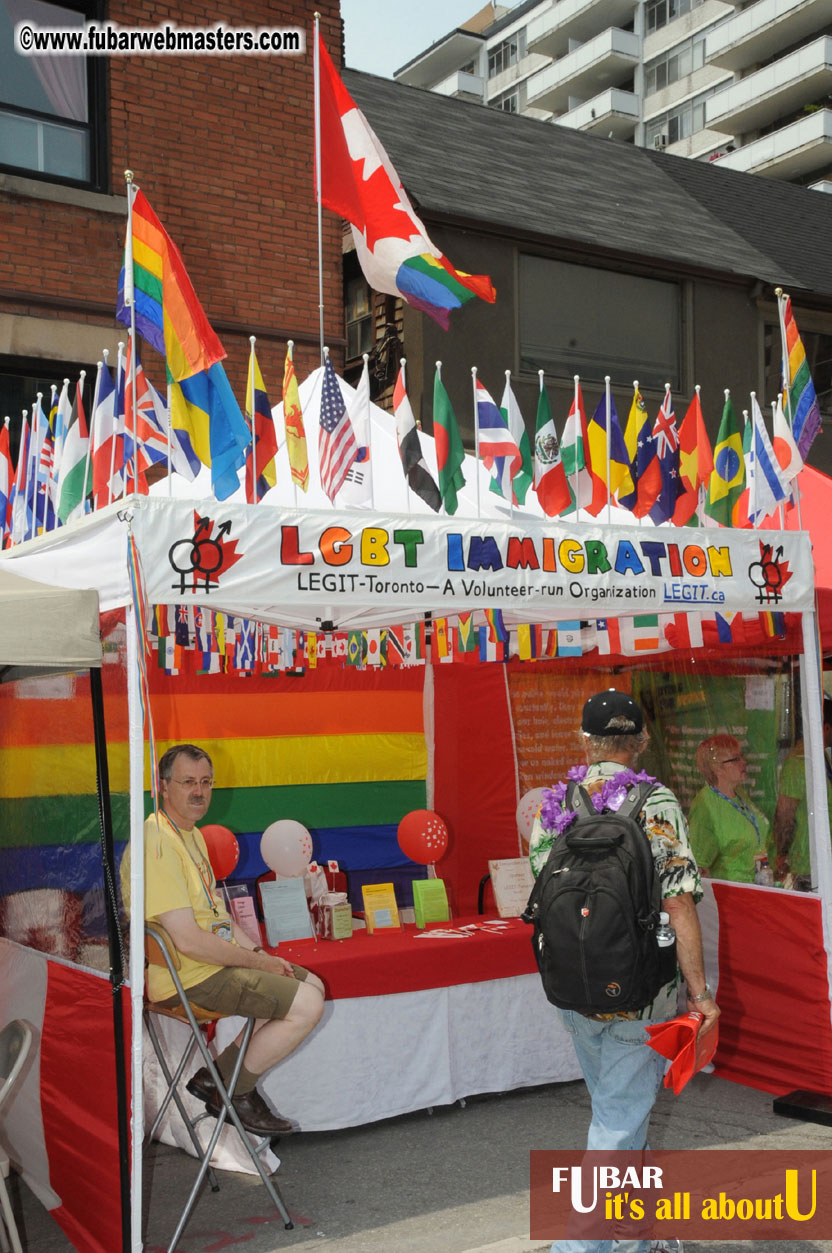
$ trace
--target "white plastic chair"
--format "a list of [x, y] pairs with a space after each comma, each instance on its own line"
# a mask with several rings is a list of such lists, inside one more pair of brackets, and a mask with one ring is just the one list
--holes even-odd
[[[28, 1056], [32, 1041], [32, 1029], [22, 1020], [13, 1020], [0, 1031], [0, 1123], [1, 1126], [4, 1109], [13, 1093], [14, 1087]], [[0, 1206], [2, 1213], [0, 1220], [0, 1248], [6, 1253], [11, 1249], [15, 1253], [22, 1253], [21, 1243], [5, 1181], [9, 1173], [9, 1159], [0, 1145]]]

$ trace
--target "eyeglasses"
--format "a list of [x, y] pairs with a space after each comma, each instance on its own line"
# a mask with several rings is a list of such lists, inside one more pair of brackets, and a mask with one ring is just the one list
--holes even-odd
[[210, 790], [214, 787], [214, 779], [210, 778], [202, 779], [189, 778], [183, 779], [175, 779], [171, 778], [170, 782], [175, 783], [180, 786], [188, 789], [195, 788], [206, 788]]
[[728, 764], [732, 764], [741, 761], [745, 760], [743, 756], [739, 755], [729, 759], [725, 759], [717, 764], [723, 765]]

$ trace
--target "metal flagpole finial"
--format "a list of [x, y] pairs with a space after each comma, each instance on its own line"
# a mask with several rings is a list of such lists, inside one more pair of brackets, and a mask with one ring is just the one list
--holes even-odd
[[43, 395], [44, 394], [40, 391], [36, 393], [36, 397], [39, 401], [42, 400]]
[[666, 382], [665, 387], [666, 393], [667, 393], [671, 391], [671, 384]]
[[782, 287], [775, 287], [775, 295], [780, 299], [783, 295], [783, 291]]
[[328, 359], [330, 351], [328, 346], [324, 346], [323, 349], [324, 356], [325, 360]]
[[727, 389], [724, 389], [724, 396], [726, 401], [727, 401], [730, 395], [730, 389], [725, 388]]
[[701, 390], [701, 385], [696, 384], [698, 385], [695, 385], [695, 391], [697, 395], [698, 396]]
[[[477, 367], [472, 365], [471, 369], [471, 373], [473, 378], [476, 378], [478, 371]], [[439, 363], [437, 363], [437, 368], [439, 365]]]
[[134, 173], [132, 169], [125, 169], [124, 176], [126, 184], [131, 185], [134, 179]]
[[437, 372], [441, 379], [441, 366], [442, 364], [441, 360], [436, 362], [435, 364]]
[[507, 368], [504, 372], [504, 374], [506, 379], [509, 380], [511, 376], [511, 370]]
[[636, 379], [634, 380], [633, 381], [633, 387], [635, 392], [639, 391], [638, 390], [638, 380]]
[[249, 341], [253, 348], [256, 342], [256, 336], [253, 335], [249, 337]]
[[82, 382], [86, 377], [87, 371], [84, 369], [82, 369], [79, 374], [79, 378]]
[[605, 385], [609, 385], [611, 381], [611, 376], [605, 376]]

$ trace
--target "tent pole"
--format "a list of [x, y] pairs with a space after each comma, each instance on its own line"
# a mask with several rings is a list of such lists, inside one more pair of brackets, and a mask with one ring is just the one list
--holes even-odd
[[119, 922], [115, 883], [115, 861], [101, 670], [96, 667], [90, 669], [90, 685], [96, 765], [96, 777], [102, 854], [112, 996], [118, 1131], [122, 1248], [123, 1253], [129, 1253], [131, 1220], [129, 1129], [125, 1058], [122, 990], [124, 985], [124, 954]]
[[807, 785], [807, 797], [810, 826], [810, 861], [813, 874], [813, 886], [817, 886], [820, 901], [824, 943], [826, 951], [830, 997], [832, 1001], [832, 854], [827, 797], [825, 753], [822, 728], [823, 716], [822, 662], [816, 613], [807, 611], [802, 614], [803, 650], [801, 661], [802, 714], [806, 762], [809, 766]]
[[130, 863], [130, 972], [132, 1015], [132, 1083], [131, 1154], [132, 1166], [131, 1189], [132, 1194], [131, 1225], [132, 1253], [141, 1253], [143, 1145], [144, 1124], [143, 1111], [142, 1059], [143, 1053], [144, 927], [144, 749], [137, 635], [132, 604], [126, 610], [129, 763]]

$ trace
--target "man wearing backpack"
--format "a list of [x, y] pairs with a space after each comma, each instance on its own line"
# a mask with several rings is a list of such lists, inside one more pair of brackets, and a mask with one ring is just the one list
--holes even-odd
[[[667, 913], [676, 937], [676, 954], [686, 985], [688, 1007], [704, 1014], [703, 1032], [713, 1027], [720, 1013], [706, 981], [699, 924], [694, 905], [703, 895], [684, 816], [673, 792], [642, 773], [634, 773], [647, 742], [640, 706], [627, 694], [610, 689], [589, 697], [581, 716], [587, 766], [569, 770], [570, 785], [561, 784], [546, 793], [531, 836], [530, 857], [537, 883], [526, 914], [535, 925], [536, 952], [548, 997], [558, 1005], [563, 1025], [571, 1036], [591, 1098], [592, 1114], [587, 1144], [589, 1150], [641, 1150], [646, 1146], [649, 1118], [663, 1077], [666, 1060], [647, 1046], [646, 1022], [667, 1020], [677, 1013], [679, 971], [671, 968], [670, 978], [652, 953], [653, 968], [639, 973], [632, 983], [607, 972], [623, 940], [616, 931], [616, 917], [632, 909], [647, 915], [628, 929], [633, 936], [648, 932], [654, 947], [658, 908]], [[604, 851], [604, 822], [613, 834], [612, 842], [625, 850], [633, 819], [609, 815], [630, 808], [649, 845], [654, 873], [643, 889], [631, 854], [643, 851], [637, 845], [611, 859]], [[611, 1241], [560, 1241], [551, 1247], [557, 1253], [608, 1253]], [[628, 1241], [613, 1245], [616, 1250], [643, 1253], [680, 1247], [679, 1242]], [[579, 845], [587, 832], [591, 849], [580, 865], [582, 849], [572, 858], [567, 845]], [[591, 877], [594, 858], [605, 886], [596, 893]], [[579, 783], [599, 815], [590, 815], [574, 785]], [[557, 924], [550, 943], [546, 939], [546, 909]], [[584, 886], [569, 897], [568, 883]], [[552, 894], [560, 894], [556, 907], [551, 905]], [[610, 935], [597, 929], [599, 919]]]

